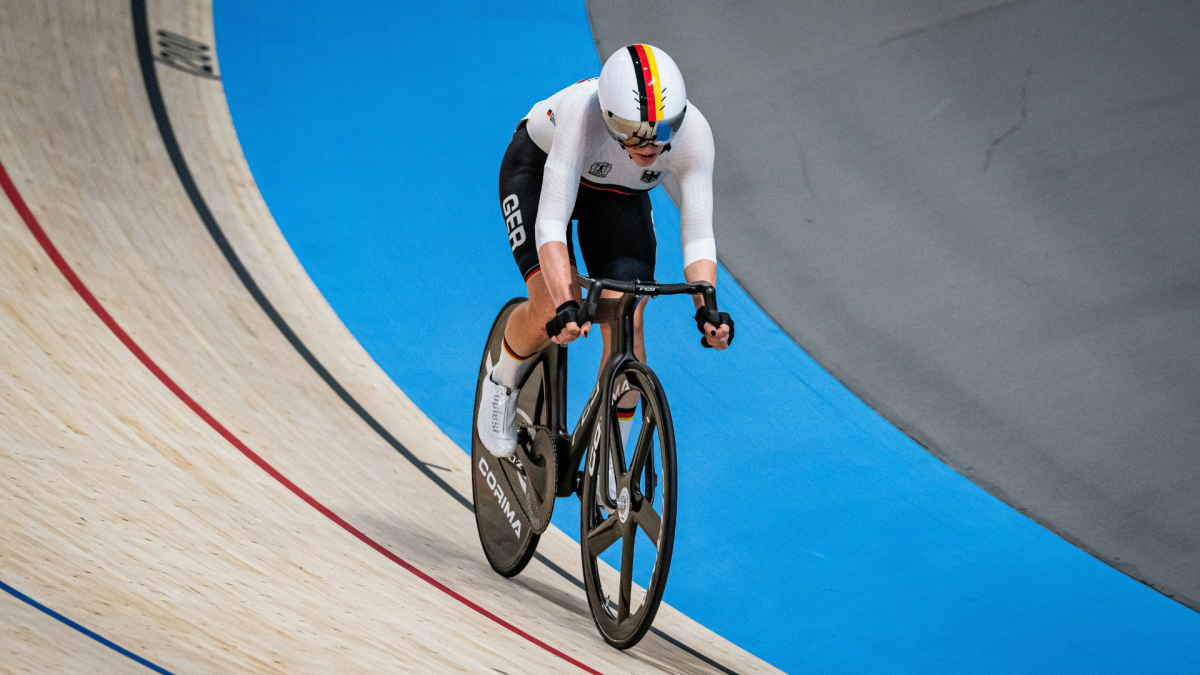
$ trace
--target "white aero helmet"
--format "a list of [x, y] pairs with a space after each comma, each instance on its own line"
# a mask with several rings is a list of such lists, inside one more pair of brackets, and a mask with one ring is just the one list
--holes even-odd
[[652, 144], [663, 145], [670, 142], [678, 132], [682, 124], [687, 104], [686, 90], [682, 76], [674, 61], [666, 52], [646, 44], [635, 44], [620, 49], [610, 56], [602, 68], [598, 85], [599, 103], [610, 135], [623, 144], [640, 146]]

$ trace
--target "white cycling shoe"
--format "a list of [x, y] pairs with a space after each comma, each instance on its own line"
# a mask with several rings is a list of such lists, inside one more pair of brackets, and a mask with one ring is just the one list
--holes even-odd
[[517, 401], [520, 389], [510, 389], [492, 381], [490, 369], [484, 380], [476, 425], [479, 437], [486, 449], [493, 455], [500, 458], [508, 458], [513, 456], [517, 444], [515, 424]]

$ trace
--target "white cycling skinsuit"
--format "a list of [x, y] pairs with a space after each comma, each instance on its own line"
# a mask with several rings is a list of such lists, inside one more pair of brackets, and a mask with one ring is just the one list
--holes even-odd
[[[680, 213], [680, 231], [684, 267], [701, 260], [716, 261], [713, 216], [712, 176], [715, 150], [710, 126], [702, 114], [686, 100], [664, 101], [670, 96], [685, 96], [681, 77], [675, 72], [656, 84], [645, 79], [638, 85], [645, 94], [636, 110], [625, 110], [608, 124], [601, 103], [601, 77], [582, 80], [537, 103], [520, 122], [502, 161], [499, 180], [501, 208], [507, 225], [509, 243], [520, 272], [527, 283], [540, 269], [538, 249], [551, 241], [566, 244], [572, 265], [575, 261], [570, 222], [576, 221], [579, 244], [590, 276], [628, 281], [653, 279], [657, 244], [648, 192], [661, 184]], [[533, 362], [533, 355], [519, 356], [505, 341], [499, 360], [484, 379], [477, 424], [479, 438], [493, 455], [510, 457], [516, 449], [514, 414], [519, 388]], [[639, 166], [617, 138], [628, 140], [630, 134], [663, 148], [650, 166]], [[667, 56], [647, 45], [628, 47], [631, 59], [649, 54], [657, 56], [657, 72], [666, 74]], [[618, 92], [624, 105], [640, 93], [624, 85], [604, 90]], [[674, 77], [675, 85], [663, 84]]]

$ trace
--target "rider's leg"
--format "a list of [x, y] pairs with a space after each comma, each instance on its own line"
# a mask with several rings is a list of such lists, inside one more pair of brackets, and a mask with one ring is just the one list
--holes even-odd
[[534, 357], [549, 341], [544, 330], [537, 332], [538, 320], [544, 313], [550, 297], [540, 273], [535, 272], [527, 282], [528, 300], [517, 306], [510, 315], [505, 328], [502, 348], [499, 360], [492, 374], [492, 380], [511, 389], [519, 387], [523, 382], [534, 362]]
[[[657, 246], [650, 199], [645, 191], [624, 192], [613, 186], [596, 189], [583, 182], [580, 187], [575, 207], [580, 250], [591, 276], [627, 281], [654, 279]], [[617, 414], [623, 436], [628, 436], [639, 397], [636, 392], [626, 392], [617, 402]], [[634, 316], [634, 353], [636, 358], [644, 362], [646, 358], [642, 330], [644, 303], [639, 303]], [[608, 326], [602, 324], [601, 331], [604, 343], [602, 360], [607, 360], [614, 338]], [[615, 483], [610, 473], [608, 496], [614, 497]]]
[[[654, 279], [657, 245], [649, 196], [643, 193], [625, 195], [607, 191], [597, 191], [581, 186], [577, 202], [578, 232], [581, 252], [590, 272], [593, 276], [624, 281], [650, 281]], [[639, 361], [646, 362], [642, 325], [645, 303], [644, 297], [634, 311], [634, 354]], [[609, 325], [601, 325], [604, 347], [601, 365], [602, 370], [612, 347], [612, 337]], [[605, 291], [602, 297], [618, 297], [619, 293]]]
[[[623, 446], [627, 440], [640, 396], [637, 391], [629, 391], [618, 400], [616, 408]], [[648, 298], [642, 298], [639, 302], [634, 314], [634, 353], [639, 362], [646, 363], [646, 358], [643, 327], [644, 317], [644, 310]], [[600, 327], [604, 344], [603, 355], [599, 372], [603, 372], [604, 366], [611, 351], [611, 340], [613, 339], [609, 325], [605, 324]]]
[[[505, 339], [498, 361], [480, 384], [479, 414], [475, 419], [475, 429], [488, 451], [497, 456], [510, 456], [516, 451], [516, 404], [522, 382], [533, 362], [532, 356], [539, 349], [535, 339], [530, 345], [529, 330], [520, 330], [528, 325], [529, 303], [525, 303], [515, 311], [521, 317], [505, 326]], [[514, 133], [500, 165], [499, 190], [500, 213], [503, 217], [512, 254], [527, 284], [539, 266], [534, 234], [534, 224], [538, 219], [538, 200], [541, 195], [541, 178], [545, 168], [547, 154], [532, 140], [523, 120]], [[540, 306], [534, 303], [534, 311]]]
[[[510, 315], [505, 331], [505, 339], [513, 350], [523, 356], [535, 354], [551, 343], [545, 329], [545, 324], [555, 316], [556, 308], [540, 271], [534, 271], [526, 282], [529, 299], [517, 307]], [[582, 302], [581, 289], [575, 288], [576, 302]]]
[[[614, 412], [617, 416], [622, 446], [626, 446], [641, 395], [635, 389], [625, 393], [616, 403]], [[643, 324], [644, 310], [647, 298], [643, 298], [639, 302], [634, 314], [634, 355], [642, 364], [647, 361], [644, 347]], [[600, 368], [601, 375], [610, 353], [611, 353], [613, 336], [609, 324], [602, 324], [601, 329], [603, 340], [603, 352]], [[609, 470], [607, 477], [609, 499], [615, 502], [617, 498], [616, 479], [615, 474]], [[607, 291], [602, 297], [610, 295]], [[619, 293], [610, 293], [615, 297]]]
[[[550, 342], [543, 327], [554, 315], [555, 309], [542, 274], [536, 243], [535, 226], [547, 154], [533, 142], [523, 121], [518, 127], [502, 161], [499, 182], [500, 207], [508, 232], [508, 240], [517, 266], [526, 284], [529, 300], [516, 308], [511, 314], [504, 335], [505, 345], [494, 375], [495, 381], [512, 389], [520, 385], [532, 363], [532, 357]], [[574, 266], [574, 252], [570, 243], [572, 229], [568, 226], [568, 259]]]

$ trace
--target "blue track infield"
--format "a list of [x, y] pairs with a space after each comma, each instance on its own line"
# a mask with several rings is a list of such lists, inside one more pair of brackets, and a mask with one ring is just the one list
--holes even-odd
[[[1200, 668], [1200, 616], [1110, 568], [1029, 520], [932, 457], [845, 389], [784, 334], [722, 270], [720, 302], [738, 321], [738, 342], [724, 355], [700, 349], [687, 299], [656, 299], [647, 312], [649, 360], [666, 386], [677, 428], [681, 478], [679, 527], [667, 601], [770, 663], [790, 672], [1197, 672]], [[251, 4], [218, 0], [215, 12], [220, 67], [241, 141], [263, 196], [306, 269], [347, 326], [400, 387], [463, 448], [469, 447], [478, 353], [496, 309], [524, 288], [507, 246], [495, 185], [500, 160], [517, 120], [540, 98], [599, 69], [582, 2], [370, 3], [265, 0]], [[677, 215], [661, 191], [654, 194], [661, 281], [681, 279]], [[572, 350], [572, 414], [577, 414], [598, 361], [598, 338]], [[554, 522], [577, 537], [578, 502], [568, 499], [559, 503]]]

